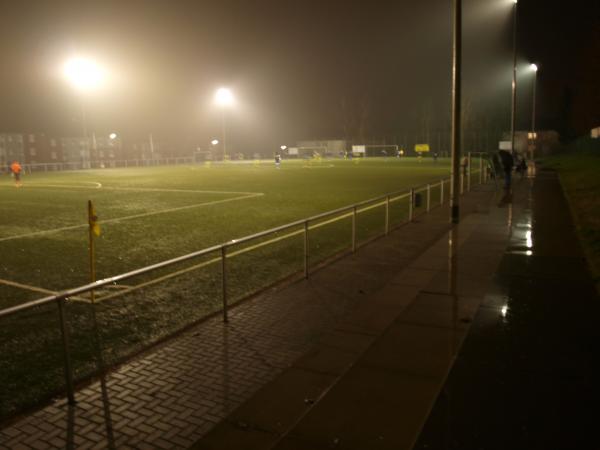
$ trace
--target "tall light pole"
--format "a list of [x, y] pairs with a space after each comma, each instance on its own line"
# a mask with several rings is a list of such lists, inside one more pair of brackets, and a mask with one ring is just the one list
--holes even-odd
[[516, 100], [517, 78], [517, 6], [518, 0], [511, 0], [514, 4], [513, 9], [513, 66], [512, 89], [511, 112], [511, 152], [514, 152], [515, 142], [516, 113]]
[[452, 109], [451, 154], [452, 166], [451, 178], [450, 221], [456, 225], [459, 221], [460, 172], [460, 154], [461, 132], [461, 84], [462, 48], [462, 0], [453, 0], [453, 12], [454, 16], [453, 39], [452, 72]]
[[104, 69], [94, 60], [80, 57], [75, 57], [68, 60], [63, 67], [63, 73], [68, 82], [73, 86], [80, 96], [81, 108], [81, 120], [86, 152], [89, 154], [89, 144], [87, 134], [87, 122], [84, 98], [85, 94], [98, 88], [105, 81], [106, 73]]
[[530, 159], [533, 161], [537, 135], [536, 137], [535, 119], [536, 117], [536, 92], [537, 76], [538, 66], [535, 64], [531, 64], [530, 68], [534, 73], [533, 86], [532, 109], [532, 124], [531, 128], [532, 136], [532, 145], [530, 155]]
[[221, 109], [222, 140], [223, 144], [222, 146], [223, 150], [223, 161], [227, 152], [227, 140], [226, 133], [227, 135], [226, 124], [226, 110], [234, 104], [234, 98], [233, 94], [230, 89], [223, 87], [217, 90], [215, 94], [215, 102]]

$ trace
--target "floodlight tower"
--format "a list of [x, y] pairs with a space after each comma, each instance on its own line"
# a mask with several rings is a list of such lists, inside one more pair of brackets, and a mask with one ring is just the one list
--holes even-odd
[[89, 154], [89, 145], [87, 133], [86, 112], [85, 108], [84, 95], [97, 89], [105, 82], [106, 72], [104, 68], [100, 66], [97, 62], [91, 59], [79, 57], [73, 57], [65, 62], [63, 69], [63, 73], [68, 82], [72, 85], [79, 95], [81, 104], [81, 119], [83, 135], [87, 153]]
[[462, 0], [454, 0], [453, 5], [453, 13], [454, 17], [453, 32], [452, 73], [452, 108], [451, 151], [451, 188], [450, 211], [450, 221], [456, 225], [459, 221], [460, 174], [461, 112], [461, 78], [462, 56]]
[[529, 68], [533, 71], [533, 86], [532, 109], [532, 123], [531, 127], [532, 139], [532, 145], [530, 155], [530, 159], [533, 160], [537, 136], [536, 133], [535, 123], [536, 115], [536, 91], [537, 77], [538, 67], [536, 64], [532, 63]]
[[516, 114], [516, 101], [517, 79], [517, 8], [518, 0], [511, 0], [513, 3], [513, 69], [512, 84], [511, 117], [511, 152], [514, 152], [515, 140]]
[[234, 105], [235, 101], [232, 91], [229, 88], [221, 87], [216, 91], [215, 96], [215, 102], [221, 109], [221, 116], [223, 151], [223, 161], [227, 153], [226, 122], [226, 110]]

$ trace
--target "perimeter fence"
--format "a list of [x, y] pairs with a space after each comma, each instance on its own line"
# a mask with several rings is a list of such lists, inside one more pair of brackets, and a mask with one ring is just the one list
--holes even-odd
[[[289, 277], [307, 277], [326, 261], [357, 250], [360, 246], [446, 203], [450, 193], [450, 178], [384, 195], [323, 213], [165, 261], [41, 298], [0, 311], [0, 419], [66, 390], [69, 402], [75, 402], [74, 384], [120, 362], [153, 344], [209, 316], [220, 314], [226, 323], [229, 319], [229, 307], [250, 296]], [[487, 161], [479, 154], [479, 167], [471, 167], [461, 177], [461, 192], [470, 190], [472, 185], [487, 182]]]

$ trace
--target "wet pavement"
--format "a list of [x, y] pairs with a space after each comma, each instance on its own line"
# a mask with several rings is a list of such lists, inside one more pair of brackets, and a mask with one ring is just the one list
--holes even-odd
[[480, 197], [480, 203], [443, 237], [406, 266], [334, 329], [335, 338], [328, 335], [273, 383], [268, 384], [192, 447], [203, 450], [229, 448], [294, 450], [343, 449], [557, 449], [599, 448], [592, 441], [596, 368], [598, 300], [575, 236], [568, 208], [555, 174], [542, 172], [535, 178], [516, 180], [511, 196], [498, 191], [487, 203]]
[[519, 202], [527, 207], [512, 216], [510, 241], [491, 285], [473, 322], [468, 335], [421, 435], [415, 449], [585, 449], [600, 448], [596, 434], [598, 388], [599, 300], [576, 237], [567, 204], [555, 173], [541, 171], [531, 189], [516, 191], [514, 201], [499, 205], [509, 209]]
[[[478, 192], [470, 208], [464, 208], [459, 226], [451, 227], [425, 251], [404, 265], [390, 267], [395, 273], [375, 290], [370, 290], [356, 309], [346, 316], [306, 354], [272, 383], [268, 384], [195, 444], [194, 448], [207, 450], [228, 448], [253, 449], [408, 449], [412, 448], [444, 383], [507, 247], [511, 233], [512, 216], [524, 210], [520, 204], [508, 209], [497, 191], [488, 184]], [[355, 255], [362, 272], [356, 271], [357, 280], [376, 273], [362, 250]], [[397, 244], [383, 240], [369, 250], [387, 248], [389, 252], [398, 251]], [[444, 223], [449, 223], [446, 209]]]

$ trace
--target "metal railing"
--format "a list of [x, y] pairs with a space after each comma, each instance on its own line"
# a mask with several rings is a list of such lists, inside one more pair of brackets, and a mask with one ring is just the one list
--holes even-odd
[[[227, 260], [248, 249], [231, 252], [231, 248], [271, 235], [296, 228], [297, 230], [285, 236], [286, 237], [303, 234], [303, 276], [308, 279], [310, 271], [310, 249], [309, 232], [328, 223], [351, 217], [351, 241], [349, 246], [352, 252], [356, 251], [359, 245], [357, 234], [358, 215], [374, 208], [385, 207], [383, 230], [382, 235], [387, 235], [393, 227], [390, 218], [390, 204], [408, 198], [408, 219], [394, 225], [397, 227], [413, 221], [418, 216], [415, 211], [419, 206], [425, 215], [435, 207], [443, 205], [446, 201], [445, 186], [450, 186], [450, 179], [443, 179], [435, 183], [429, 183], [405, 190], [394, 192], [329, 211], [237, 239], [232, 240], [181, 256], [73, 288], [19, 305], [0, 310], [0, 318], [11, 316], [18, 313], [55, 302], [57, 306], [61, 333], [63, 359], [67, 396], [70, 403], [74, 403], [73, 375], [70, 352], [69, 336], [65, 311], [65, 302], [71, 298], [126, 280], [177, 264], [199, 258], [214, 253], [219, 253], [218, 257], [208, 262], [213, 263], [220, 262], [221, 274], [222, 317], [224, 322], [228, 322], [228, 297]], [[417, 196], [425, 194], [425, 205], [416, 206]], [[439, 201], [434, 201], [432, 195], [433, 189], [439, 188]], [[468, 170], [468, 186], [470, 189], [470, 176], [471, 170]], [[267, 245], [271, 242], [267, 241], [260, 245]], [[333, 216], [336, 218], [322, 221]]]

